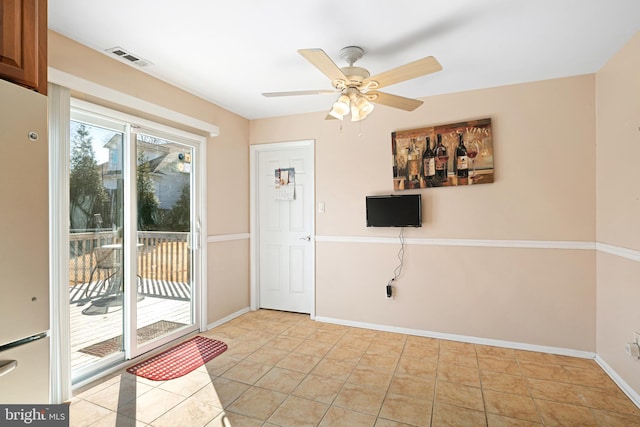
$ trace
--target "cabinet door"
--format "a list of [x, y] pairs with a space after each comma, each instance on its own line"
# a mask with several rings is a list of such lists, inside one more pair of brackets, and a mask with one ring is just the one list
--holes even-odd
[[5, 79], [29, 88], [34, 89], [41, 93], [46, 95], [47, 85], [47, 0], [2, 0], [0, 7], [0, 78]]
[[[14, 368], [0, 377], [0, 401], [1, 405], [10, 404], [49, 404], [49, 364], [50, 338], [47, 337], [0, 352], [0, 366], [16, 366]], [[20, 422], [7, 421], [11, 425], [27, 425]], [[36, 422], [32, 425], [52, 425], [47, 422], [43, 423]], [[12, 363], [16, 361], [17, 365]]]

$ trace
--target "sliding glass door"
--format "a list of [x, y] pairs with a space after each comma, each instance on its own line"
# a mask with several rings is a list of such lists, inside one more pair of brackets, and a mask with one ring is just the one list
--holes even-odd
[[197, 329], [197, 301], [200, 285], [198, 278], [199, 223], [197, 214], [200, 204], [198, 171], [199, 142], [190, 140], [177, 131], [173, 134], [162, 126], [132, 126], [127, 119], [103, 115], [105, 110], [95, 107], [100, 113], [93, 112], [88, 104], [80, 103], [82, 107], [72, 110], [70, 164], [70, 220], [69, 239], [70, 245], [69, 286], [72, 374], [75, 381], [85, 378], [128, 358], [132, 358]]
[[71, 362], [73, 371], [80, 374], [91, 371], [97, 365], [122, 356], [123, 346], [123, 326], [122, 293], [119, 288], [122, 277], [123, 251], [112, 248], [123, 245], [122, 233], [124, 225], [124, 190], [122, 168], [123, 146], [127, 129], [124, 125], [75, 114], [70, 124], [71, 141], [69, 183], [69, 296], [71, 337]]
[[174, 140], [170, 137], [152, 133], [148, 130], [140, 130], [135, 133], [136, 185], [137, 216], [136, 221], [136, 262], [137, 266], [136, 283], [136, 339], [131, 351], [134, 355], [153, 347], [153, 343], [166, 337], [174, 332], [183, 330], [194, 324], [195, 318], [193, 291], [193, 235], [196, 230], [192, 206], [194, 195], [193, 176], [194, 147]]

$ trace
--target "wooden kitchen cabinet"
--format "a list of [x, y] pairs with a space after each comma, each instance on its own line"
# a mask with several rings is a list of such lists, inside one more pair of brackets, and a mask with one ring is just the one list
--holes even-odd
[[37, 91], [46, 95], [47, 87], [47, 0], [1, 0], [0, 7], [0, 78], [4, 79]]

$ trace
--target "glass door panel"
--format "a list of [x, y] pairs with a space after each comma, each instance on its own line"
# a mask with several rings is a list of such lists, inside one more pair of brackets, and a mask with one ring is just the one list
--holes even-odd
[[138, 348], [169, 336], [183, 333], [195, 323], [193, 285], [193, 255], [191, 246], [193, 185], [192, 168], [194, 153], [192, 147], [162, 138], [136, 132], [137, 248], [137, 275], [136, 340]]
[[124, 357], [123, 350], [122, 246], [123, 214], [123, 188], [122, 161], [124, 129], [114, 130], [73, 119], [70, 124], [71, 141], [69, 187], [70, 203], [69, 231], [70, 255], [69, 274], [70, 330], [72, 375], [77, 378], [89, 373], [107, 360]]
[[200, 240], [193, 237], [200, 229], [196, 214], [201, 207], [197, 196], [202, 180], [195, 177], [200, 169], [193, 166], [198, 159], [202, 141], [188, 134], [151, 123], [149, 128], [130, 124], [131, 117], [77, 101], [77, 108], [71, 111], [69, 164], [69, 241], [70, 245], [69, 282], [70, 337], [72, 382], [81, 381], [129, 358], [133, 358], [198, 329], [196, 323], [199, 276], [197, 262], [200, 249], [191, 244]]

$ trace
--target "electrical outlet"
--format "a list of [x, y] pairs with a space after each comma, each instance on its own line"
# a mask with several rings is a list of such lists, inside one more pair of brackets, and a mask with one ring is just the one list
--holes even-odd
[[640, 347], [637, 343], [633, 342], [635, 343], [627, 343], [626, 346], [626, 351], [627, 355], [628, 355], [634, 359], [640, 359]]

